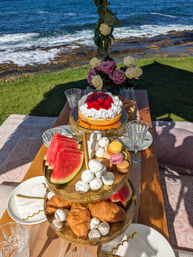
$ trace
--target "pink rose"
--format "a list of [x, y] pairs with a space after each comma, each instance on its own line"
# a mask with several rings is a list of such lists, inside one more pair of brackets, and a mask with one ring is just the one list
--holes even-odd
[[88, 73], [87, 76], [87, 80], [90, 85], [92, 85], [92, 81], [93, 77], [97, 75], [97, 73], [95, 69], [93, 68], [91, 68]]
[[105, 61], [103, 62], [102, 62], [98, 68], [99, 71], [100, 69], [103, 73], [108, 74], [112, 73], [116, 65], [117, 64], [113, 61]]
[[109, 73], [109, 77], [115, 84], [119, 85], [123, 83], [126, 79], [126, 76], [124, 71], [120, 70], [114, 70], [114, 72], [110, 74]]

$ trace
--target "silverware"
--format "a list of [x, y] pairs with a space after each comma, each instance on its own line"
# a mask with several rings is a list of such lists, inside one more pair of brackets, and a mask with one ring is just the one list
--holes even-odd
[[19, 194], [15, 195], [19, 198], [25, 199], [38, 200], [44, 200], [44, 197], [40, 197], [30, 196]]

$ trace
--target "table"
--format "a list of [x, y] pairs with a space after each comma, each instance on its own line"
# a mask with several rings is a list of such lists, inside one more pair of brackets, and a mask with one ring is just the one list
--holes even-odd
[[[143, 165], [141, 171], [141, 193], [138, 217], [138, 222], [154, 228], [160, 232], [169, 240], [165, 210], [160, 181], [157, 159], [153, 143], [152, 146], [141, 152], [142, 161]], [[32, 250], [30, 254], [31, 257], [55, 256], [58, 257], [63, 257], [65, 252], [77, 247], [70, 243], [69, 244], [64, 240], [58, 237], [49, 226], [47, 221], [40, 224], [29, 226], [30, 234], [30, 247]], [[136, 90], [136, 97], [140, 117], [149, 124], [151, 134], [152, 132], [152, 126], [149, 105], [148, 100], [147, 91], [143, 90]], [[43, 174], [42, 161], [47, 149], [43, 144], [24, 178], [26, 180], [35, 176], [39, 176]], [[69, 105], [66, 103], [59, 116], [54, 126], [64, 125], [68, 123], [68, 118], [70, 110]], [[98, 256], [99, 247], [92, 247], [78, 246], [78, 250], [87, 250], [92, 252], [93, 256]], [[0, 221], [0, 225], [12, 221], [6, 210]], [[56, 252], [55, 249], [62, 249], [62, 251], [58, 251], [58, 255], [56, 256]], [[38, 236], [38, 243], [37, 240], [37, 234]]]

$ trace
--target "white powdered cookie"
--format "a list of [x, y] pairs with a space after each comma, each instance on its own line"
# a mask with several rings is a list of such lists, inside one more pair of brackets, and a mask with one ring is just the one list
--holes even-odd
[[96, 229], [100, 223], [100, 220], [97, 218], [92, 218], [90, 221], [90, 229], [96, 228], [94, 229]]
[[94, 173], [97, 171], [100, 171], [102, 168], [102, 163], [101, 165], [100, 161], [93, 159], [89, 161], [88, 166], [90, 170]]
[[92, 190], [96, 190], [100, 189], [103, 185], [103, 183], [101, 179], [102, 178], [97, 178], [93, 179], [90, 183], [90, 187]]
[[103, 157], [103, 155], [105, 151], [106, 150], [102, 147], [99, 147], [97, 151], [96, 149], [95, 155], [98, 157]]
[[75, 184], [75, 188], [78, 193], [84, 193], [88, 192], [90, 187], [89, 184], [81, 180], [80, 180]]
[[105, 222], [101, 222], [98, 226], [99, 227], [97, 227], [100, 232], [103, 236], [106, 236], [109, 232], [110, 231], [110, 227], [109, 223]]
[[109, 139], [106, 137], [102, 137], [99, 141], [99, 146], [105, 148], [109, 145]]
[[65, 210], [61, 208], [57, 210], [56, 211], [54, 215], [56, 219], [57, 220], [62, 221], [66, 221], [69, 214], [69, 212], [66, 208]]
[[103, 176], [102, 177], [103, 182], [105, 185], [109, 185], [109, 186], [113, 184], [114, 182], [114, 174], [112, 172], [108, 172]]
[[84, 170], [81, 175], [81, 180], [88, 183], [89, 182], [91, 182], [94, 178], [94, 173], [89, 170]]
[[95, 176], [97, 177], [101, 177], [105, 175], [106, 175], [106, 171], [107, 169], [105, 165], [103, 163], [102, 165], [102, 169], [99, 171], [95, 172]]
[[88, 236], [90, 240], [99, 239], [101, 238], [101, 232], [100, 234], [99, 230], [95, 229], [91, 229], [89, 233], [88, 232]]
[[52, 222], [53, 225], [56, 230], [61, 230], [63, 227], [63, 222], [56, 219], [55, 218]]

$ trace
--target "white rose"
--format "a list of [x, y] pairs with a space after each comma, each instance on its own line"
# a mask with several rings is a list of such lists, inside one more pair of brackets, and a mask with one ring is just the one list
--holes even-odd
[[92, 84], [96, 87], [97, 90], [101, 90], [103, 85], [103, 83], [102, 79], [100, 75], [95, 75], [97, 76], [93, 76], [92, 80]]
[[139, 79], [137, 78], [143, 74], [143, 73], [141, 68], [137, 67], [130, 67], [132, 68], [127, 68], [127, 70], [125, 72], [127, 78], [130, 79], [134, 79], [132, 78]]
[[95, 57], [91, 59], [89, 63], [90, 64], [92, 68], [96, 68], [101, 64], [101, 60]]
[[123, 64], [127, 67], [129, 67], [133, 65], [134, 63], [134, 58], [130, 56], [128, 56], [123, 59]]
[[142, 69], [141, 68], [136, 66], [137, 67], [134, 67], [135, 72], [136, 74], [136, 78], [139, 78], [143, 73]]
[[111, 30], [111, 26], [110, 28], [107, 24], [103, 23], [100, 25], [99, 31], [100, 29], [101, 34], [105, 35], [105, 36], [110, 34]]

